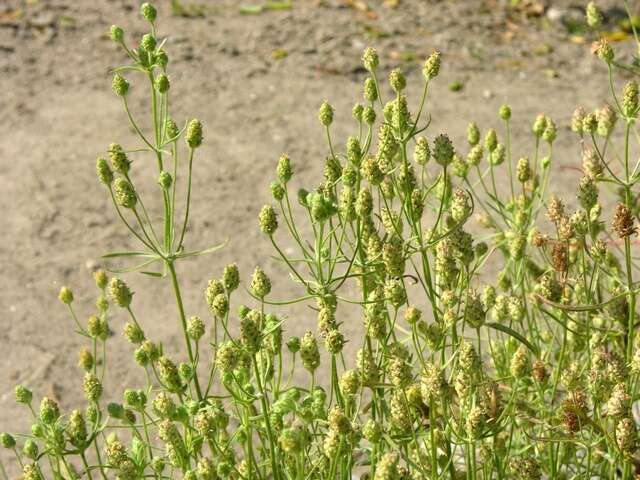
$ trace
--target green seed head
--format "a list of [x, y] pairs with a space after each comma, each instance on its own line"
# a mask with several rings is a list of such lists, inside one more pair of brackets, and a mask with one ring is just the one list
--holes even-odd
[[609, 64], [614, 60], [615, 55], [613, 50], [610, 45], [606, 39], [603, 38], [594, 44], [593, 49], [594, 53], [603, 61]]
[[[364, 82], [363, 91], [363, 97], [367, 102], [371, 103], [375, 102], [378, 98], [378, 92], [376, 84], [373, 78], [367, 77]], [[366, 121], [366, 116], [365, 119]]]
[[363, 114], [363, 118], [367, 125], [371, 125], [375, 122], [376, 118], [376, 114], [374, 108], [370, 106], [366, 106], [364, 111]]
[[300, 350], [301, 342], [299, 337], [293, 336], [288, 339], [286, 343], [287, 347], [291, 353], [296, 353]]
[[141, 5], [140, 10], [141, 15], [150, 23], [153, 24], [155, 21], [157, 16], [157, 12], [156, 8], [147, 2], [146, 2]]
[[134, 323], [128, 322], [124, 324], [123, 335], [133, 344], [138, 344], [142, 343], [145, 339], [144, 333], [140, 327]]
[[202, 124], [198, 119], [193, 119], [188, 123], [185, 140], [188, 146], [193, 149], [198, 148], [202, 144], [203, 136], [203, 129]]
[[103, 391], [101, 382], [95, 375], [91, 373], [87, 373], [85, 376], [83, 385], [85, 396], [88, 401], [97, 401], [101, 396]]
[[325, 100], [321, 105], [319, 109], [319, 120], [323, 126], [328, 127], [333, 121], [333, 109], [329, 103]]
[[162, 189], [162, 190], [167, 191], [170, 189], [173, 180], [171, 174], [165, 171], [162, 171], [159, 175], [158, 179], [158, 183]]
[[300, 354], [304, 368], [311, 372], [314, 372], [320, 364], [320, 356], [318, 348], [317, 341], [312, 332], [308, 331], [303, 337], [300, 344]]
[[72, 291], [67, 287], [62, 287], [59, 293], [59, 298], [61, 302], [68, 305], [72, 303], [74, 299], [74, 297]]
[[80, 350], [79, 357], [79, 365], [85, 372], [89, 372], [93, 367], [95, 363], [94, 357], [88, 349], [84, 348]]
[[28, 438], [25, 442], [23, 449], [23, 452], [28, 459], [34, 460], [37, 458], [39, 449], [38, 448], [37, 443], [33, 440]]
[[15, 388], [15, 397], [17, 402], [27, 405], [31, 403], [33, 395], [31, 391], [22, 385], [17, 385]]
[[262, 232], [267, 235], [273, 235], [277, 229], [278, 225], [276, 213], [274, 209], [271, 205], [265, 205], [260, 212], [259, 217], [259, 225]]
[[434, 147], [433, 156], [436, 162], [442, 166], [446, 166], [450, 164], [453, 159], [454, 149], [450, 139], [446, 134], [440, 134], [435, 138], [434, 143]]
[[170, 86], [170, 81], [167, 75], [165, 74], [160, 74], [155, 80], [155, 87], [158, 92], [162, 94], [166, 93], [169, 90]]
[[601, 26], [603, 19], [602, 14], [597, 6], [594, 1], [592, 1], [587, 4], [586, 11], [586, 17], [587, 23], [590, 28], [597, 28]]
[[127, 95], [129, 88], [129, 82], [122, 76], [118, 73], [116, 73], [113, 78], [112, 83], [112, 87], [114, 91], [118, 96], [123, 97]]
[[431, 80], [437, 76], [439, 72], [441, 64], [441, 57], [440, 52], [434, 51], [428, 58], [425, 62], [423, 69], [423, 74], [427, 81]]
[[41, 402], [39, 415], [40, 419], [44, 424], [49, 425], [53, 424], [59, 417], [60, 413], [58, 403], [48, 397], [44, 397]]
[[390, 72], [389, 78], [389, 82], [391, 87], [394, 92], [399, 94], [406, 86], [406, 80], [404, 75], [400, 69], [395, 69]]
[[357, 103], [353, 106], [352, 111], [352, 115], [356, 121], [361, 122], [363, 118], [363, 115], [364, 107], [361, 103]]
[[288, 183], [288, 181], [292, 178], [293, 174], [293, 170], [291, 164], [290, 159], [285, 153], [279, 158], [276, 172], [278, 177], [280, 181], [284, 184]]
[[254, 271], [252, 277], [251, 286], [251, 290], [253, 294], [260, 298], [263, 298], [270, 293], [271, 289], [271, 282], [269, 278], [266, 274], [261, 267], [257, 266]]
[[118, 205], [124, 208], [133, 209], [135, 208], [137, 201], [137, 195], [134, 188], [130, 182], [123, 178], [118, 177], [115, 181], [113, 187], [115, 199]]
[[16, 443], [15, 438], [11, 435], [8, 433], [4, 432], [0, 434], [0, 443], [4, 448], [8, 449], [12, 449], [15, 447]]
[[100, 182], [106, 185], [110, 185], [113, 180], [113, 173], [110, 168], [106, 160], [100, 157], [96, 162], [96, 170], [98, 178]]
[[128, 308], [131, 302], [132, 298], [132, 293], [126, 283], [122, 280], [117, 277], [113, 277], [109, 283], [109, 293], [113, 301], [119, 306], [123, 308]]
[[507, 121], [511, 118], [511, 109], [509, 105], [505, 104], [504, 104], [500, 107], [499, 111], [499, 115], [502, 120]]
[[480, 132], [478, 127], [475, 122], [470, 122], [467, 127], [467, 140], [470, 145], [474, 146], [478, 144], [480, 140]]
[[379, 58], [377, 53], [375, 49], [371, 47], [367, 47], [364, 51], [362, 58], [363, 64], [368, 71], [373, 73], [379, 65]]
[[113, 143], [109, 145], [108, 152], [111, 162], [114, 171], [122, 175], [126, 175], [129, 171], [130, 167], [130, 162], [127, 157], [121, 145]]
[[143, 51], [152, 53], [155, 49], [157, 44], [155, 37], [151, 34], [144, 34], [140, 42], [140, 49]]
[[110, 28], [110, 37], [113, 41], [118, 43], [122, 42], [124, 36], [124, 32], [122, 28], [116, 25], [112, 25]]
[[623, 91], [622, 104], [623, 113], [629, 118], [634, 118], [638, 115], [639, 99], [638, 84], [634, 80], [630, 80], [625, 86]]

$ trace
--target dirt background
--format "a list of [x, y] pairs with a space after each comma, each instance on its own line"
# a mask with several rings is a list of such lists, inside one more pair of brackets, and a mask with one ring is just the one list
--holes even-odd
[[[323, 98], [335, 106], [334, 137], [339, 144], [355, 131], [350, 107], [361, 98], [361, 84], [365, 76], [359, 59], [364, 46], [373, 45], [380, 51], [383, 73], [398, 65], [408, 74], [409, 94], [416, 103], [421, 89], [421, 62], [434, 48], [443, 52], [444, 64], [426, 107], [434, 119], [427, 136], [447, 131], [464, 153], [466, 123], [474, 119], [482, 129], [499, 125], [497, 110], [504, 101], [513, 107], [514, 157], [532, 153], [531, 122], [541, 111], [554, 118], [559, 126], [551, 190], [572, 200], [580, 163], [578, 144], [566, 125], [576, 104], [592, 110], [608, 98], [605, 67], [590, 54], [590, 38], [575, 28], [585, 2], [521, 2], [517, 9], [498, 1], [372, 0], [295, 0], [291, 9], [247, 15], [240, 8], [253, 3], [228, 1], [183, 2], [185, 16], [177, 15], [168, 0], [159, 1], [159, 36], [167, 36], [174, 115], [179, 121], [196, 116], [205, 123], [205, 143], [196, 155], [192, 218], [186, 248], [202, 248], [229, 238], [229, 245], [219, 254], [183, 262], [180, 271], [188, 315], [208, 316], [202, 293], [208, 279], [219, 275], [226, 262], [237, 261], [245, 285], [255, 265], [261, 264], [273, 277], [275, 299], [287, 299], [301, 293], [271, 258], [273, 248], [257, 229], [256, 214], [269, 197], [268, 187], [280, 152], [289, 152], [297, 173], [293, 186], [312, 188], [319, 178], [327, 149], [316, 111]], [[80, 404], [82, 376], [76, 354], [85, 341], [72, 333], [72, 321], [56, 297], [61, 284], [73, 287], [76, 297], [75, 308], [82, 320], [93, 312], [96, 291], [90, 274], [106, 251], [135, 247], [113, 212], [105, 192], [95, 178], [95, 159], [113, 141], [132, 149], [137, 145], [120, 103], [110, 89], [111, 69], [125, 61], [123, 52], [111, 43], [106, 33], [113, 22], [123, 27], [130, 42], [146, 31], [133, 0], [76, 0], [26, 1], [1, 0], [0, 9], [0, 192], [3, 222], [0, 232], [0, 430], [23, 431], [29, 429], [28, 414], [13, 401], [13, 385], [23, 383], [34, 390], [36, 402], [45, 394], [58, 398], [66, 409]], [[169, 300], [169, 282], [131, 274], [125, 277], [135, 292], [134, 308], [149, 337], [162, 342], [169, 353], [182, 350], [175, 307]], [[110, 325], [117, 333], [109, 343], [110, 370], [104, 388], [116, 399], [125, 387], [140, 386], [140, 370], [132, 364], [132, 348], [119, 334], [125, 316], [114, 309]], [[285, 310], [287, 334], [301, 334], [314, 327], [315, 317], [305, 304]], [[136, 157], [134, 177], [148, 195], [156, 190], [151, 158]], [[345, 314], [343, 328], [349, 339], [362, 332], [361, 321]], [[608, 10], [609, 28], [616, 32], [621, 2], [602, 2]], [[135, 112], [145, 106], [140, 79], [132, 79]], [[3, 450], [0, 455], [11, 474], [16, 467]], [[349, 343], [345, 355], [352, 356], [359, 342]], [[459, 92], [448, 88], [453, 81], [464, 85]], [[631, 48], [622, 34], [621, 48]]]

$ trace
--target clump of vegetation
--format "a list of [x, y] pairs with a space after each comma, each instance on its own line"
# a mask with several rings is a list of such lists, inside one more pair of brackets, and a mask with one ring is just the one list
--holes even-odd
[[[204, 139], [202, 123], [194, 119], [180, 126], [170, 117], [168, 57], [156, 32], [156, 9], [145, 3], [140, 11], [152, 28], [134, 49], [126, 45], [122, 29], [112, 26], [111, 35], [132, 62], [116, 70], [112, 83], [142, 146], [110, 145], [96, 169], [124, 225], [140, 244], [140, 250], [107, 254], [108, 258], [139, 259], [133, 268], [172, 282], [178, 326], [185, 340], [182, 364], [146, 335], [136, 317], [132, 292], [123, 279], [98, 270], [96, 312], [84, 323], [74, 309], [71, 289], [63, 288], [59, 295], [88, 344], [80, 355], [87, 408], [63, 413], [55, 401], [45, 397], [37, 403], [25, 385], [16, 387], [16, 398], [33, 417], [30, 435], [1, 434], [2, 446], [14, 451], [25, 480], [46, 478], [197, 479], [443, 479], [638, 478], [638, 427], [631, 408], [638, 398], [639, 374], [637, 248], [640, 166], [631, 148], [637, 144], [638, 84], [631, 79], [620, 93], [612, 89], [612, 103], [590, 113], [578, 108], [570, 124], [582, 151], [582, 176], [576, 190], [577, 208], [571, 211], [563, 199], [546, 194], [554, 164], [553, 149], [558, 127], [542, 114], [532, 124], [533, 149], [526, 155], [513, 155], [511, 141], [511, 108], [505, 104], [498, 112], [502, 127], [481, 132], [473, 122], [468, 127], [468, 145], [456, 148], [445, 133], [427, 137], [426, 99], [442, 63], [437, 51], [425, 60], [423, 94], [415, 111], [409, 108], [404, 74], [396, 68], [388, 76], [393, 98], [383, 99], [377, 53], [369, 47], [361, 58], [369, 74], [363, 84], [364, 101], [353, 106], [354, 134], [340, 143], [332, 136], [333, 108], [324, 101], [318, 113], [328, 141], [323, 180], [307, 190], [296, 183], [294, 162], [284, 154], [278, 160], [271, 189], [274, 202], [261, 208], [257, 224], [301, 289], [302, 297], [285, 301], [274, 292], [268, 273], [256, 267], [247, 286], [254, 300], [253, 305], [233, 305], [241, 274], [230, 264], [203, 289], [210, 318], [191, 317], [183, 301], [175, 263], [216, 250], [185, 251], [194, 156]], [[123, 391], [122, 404], [102, 400], [107, 341], [114, 317], [127, 316], [122, 332], [135, 347], [133, 358], [148, 382]], [[163, 207], [162, 221], [154, 223], [133, 178], [133, 156], [152, 156], [157, 164], [157, 198]], [[273, 312], [298, 301], [311, 305], [317, 316], [317, 329], [286, 340], [287, 322]], [[129, 76], [136, 74], [149, 84], [152, 128], [144, 131], [128, 108]], [[609, 43], [600, 39], [594, 50], [612, 72], [619, 67], [637, 76], [637, 67], [619, 63]], [[341, 319], [357, 310], [365, 332], [361, 338], [345, 338]], [[597, 29], [601, 16], [592, 3], [587, 10], [588, 25]], [[358, 344], [356, 359], [345, 358], [342, 351], [346, 341]], [[607, 187], [616, 195], [615, 205], [608, 208], [599, 191]], [[308, 380], [295, 385], [293, 373], [303, 370]], [[284, 254], [283, 241], [296, 246], [295, 254]], [[497, 189], [497, 179], [506, 179], [506, 188]]]

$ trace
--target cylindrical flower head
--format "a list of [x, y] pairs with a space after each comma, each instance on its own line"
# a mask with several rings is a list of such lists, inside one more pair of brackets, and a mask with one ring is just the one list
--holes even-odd
[[395, 69], [390, 72], [389, 78], [389, 82], [391, 87], [395, 93], [400, 93], [406, 86], [406, 80], [401, 70], [399, 69]]
[[627, 117], [632, 118], [636, 117], [638, 113], [639, 100], [638, 99], [639, 95], [637, 82], [631, 79], [625, 86], [623, 91], [622, 102], [623, 112]]
[[39, 451], [37, 443], [31, 439], [27, 439], [25, 442], [23, 449], [23, 452], [29, 459], [34, 460], [37, 458]]
[[557, 135], [557, 127], [555, 123], [550, 118], [546, 118], [546, 125], [542, 135], [543, 140], [544, 140], [550, 144], [554, 141]]
[[267, 235], [273, 235], [277, 229], [278, 225], [276, 212], [271, 205], [265, 205], [261, 210], [259, 216], [259, 225], [262, 232]]
[[293, 170], [291, 164], [290, 159], [285, 153], [279, 158], [276, 172], [278, 177], [283, 184], [285, 184], [291, 179], [293, 174]]
[[96, 162], [96, 170], [98, 178], [100, 182], [106, 185], [110, 185], [113, 180], [113, 173], [110, 168], [106, 160], [100, 157]]
[[600, 11], [595, 2], [592, 1], [587, 4], [586, 11], [586, 18], [588, 26], [592, 28], [596, 28], [601, 26], [603, 19], [602, 15]]
[[263, 298], [270, 293], [271, 289], [271, 282], [269, 278], [263, 270], [258, 265], [252, 274], [251, 289], [252, 293], [258, 297]]
[[158, 92], [162, 94], [166, 93], [170, 88], [170, 81], [167, 75], [165, 74], [160, 74], [155, 80], [155, 87]]
[[571, 125], [571, 130], [575, 133], [582, 135], [584, 131], [584, 119], [586, 114], [584, 110], [580, 105], [575, 110], [572, 116]]
[[441, 57], [439, 51], [435, 51], [426, 59], [423, 69], [423, 74], [426, 80], [428, 81], [434, 78], [438, 75], [440, 69], [441, 61]]
[[436, 162], [442, 166], [446, 166], [451, 163], [454, 153], [454, 149], [450, 139], [446, 134], [440, 134], [435, 138], [434, 143], [434, 147], [433, 156]]
[[162, 355], [158, 360], [158, 373], [160, 379], [170, 392], [177, 392], [182, 390], [183, 386], [178, 369], [174, 363], [168, 358]]
[[547, 117], [543, 114], [539, 114], [536, 118], [532, 127], [533, 132], [537, 137], [541, 137], [543, 134], [547, 126]]
[[496, 129], [489, 129], [486, 134], [485, 137], [484, 144], [485, 142], [485, 147], [489, 153], [493, 152], [496, 148], [498, 144], [497, 134], [495, 130]]
[[317, 369], [320, 363], [320, 356], [318, 348], [317, 341], [312, 332], [308, 331], [303, 337], [300, 344], [300, 355], [304, 366], [308, 371], [313, 372]]
[[150, 23], [154, 23], [157, 16], [157, 12], [156, 8], [149, 3], [147, 2], [146, 2], [141, 5], [140, 10], [141, 15]]
[[74, 297], [72, 291], [67, 287], [62, 287], [60, 290], [59, 294], [59, 298], [61, 302], [68, 305], [72, 303], [74, 299]]
[[363, 113], [363, 118], [367, 125], [371, 125], [375, 122], [376, 118], [376, 114], [374, 108], [370, 106], [366, 106]]
[[430, 150], [429, 146], [428, 141], [425, 137], [419, 137], [416, 142], [413, 157], [415, 162], [420, 165], [424, 166], [428, 161], [430, 157]]
[[376, 84], [373, 78], [367, 77], [364, 82], [363, 91], [363, 95], [364, 99], [371, 103], [375, 102], [378, 98], [378, 92]]
[[373, 73], [377, 67], [379, 63], [379, 58], [377, 53], [375, 49], [371, 47], [367, 47], [364, 51], [362, 58], [363, 64], [368, 71]]
[[470, 145], [474, 146], [478, 144], [480, 139], [480, 132], [478, 127], [475, 122], [470, 122], [467, 127], [467, 140]]
[[188, 146], [193, 149], [198, 148], [202, 144], [203, 136], [203, 127], [201, 122], [197, 119], [193, 119], [189, 121], [187, 128], [185, 140]]
[[321, 105], [319, 109], [319, 120], [323, 126], [327, 127], [332, 124], [333, 118], [333, 109], [329, 103], [325, 100]]
[[112, 83], [112, 87], [114, 91], [118, 96], [123, 97], [127, 95], [129, 87], [128, 81], [122, 76], [118, 73], [116, 73], [113, 78]]
[[453, 219], [456, 223], [462, 223], [468, 218], [471, 213], [472, 209], [468, 194], [464, 190], [458, 189], [453, 192], [451, 203], [450, 211]]
[[113, 277], [109, 283], [109, 293], [114, 302], [119, 306], [123, 308], [127, 308], [130, 304], [132, 299], [132, 293], [126, 283], [117, 277]]
[[135, 190], [129, 181], [120, 177], [115, 180], [113, 188], [114, 190], [114, 196], [117, 204], [125, 208], [132, 209], [136, 206], [137, 200], [137, 196]]
[[165, 127], [165, 132], [168, 139], [175, 140], [179, 133], [179, 129], [176, 123], [173, 119], [169, 118], [166, 120]]
[[235, 263], [228, 265], [224, 267], [222, 278], [222, 282], [229, 293], [236, 290], [239, 285], [239, 272], [238, 267]]
[[516, 171], [518, 180], [522, 183], [526, 183], [531, 177], [532, 173], [528, 157], [525, 156], [520, 158], [517, 163]]
[[357, 196], [355, 208], [356, 209], [356, 213], [361, 219], [368, 217], [371, 213], [373, 209], [373, 200], [370, 189], [366, 188], [361, 189]]

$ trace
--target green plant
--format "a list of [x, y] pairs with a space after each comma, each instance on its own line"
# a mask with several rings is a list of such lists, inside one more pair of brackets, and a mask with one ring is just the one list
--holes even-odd
[[[175, 268], [176, 261], [215, 251], [218, 247], [188, 253], [183, 247], [189, 212], [193, 155], [203, 140], [202, 124], [193, 119], [181, 129], [169, 117], [167, 58], [155, 36], [156, 10], [144, 3], [142, 13], [152, 26], [135, 51], [127, 47], [117, 26], [111, 32], [133, 63], [117, 70], [112, 84], [144, 146], [131, 151], [112, 144], [108, 150], [110, 161], [98, 159], [98, 176], [111, 195], [117, 213], [143, 250], [106, 254], [107, 258], [137, 258], [142, 262], [131, 269], [172, 281], [187, 361], [178, 365], [164, 354], [162, 346], [147, 339], [133, 312], [131, 291], [123, 280], [97, 271], [98, 312], [83, 325], [75, 315], [72, 291], [64, 287], [59, 294], [90, 348], [81, 353], [87, 408], [63, 414], [53, 400], [43, 398], [36, 412], [30, 390], [18, 385], [15, 398], [29, 409], [34, 419], [31, 432], [20, 446], [10, 433], [0, 437], [3, 446], [14, 451], [25, 479], [70, 478], [298, 479], [373, 478], [377, 479], [636, 478], [638, 435], [631, 409], [639, 395], [640, 355], [637, 336], [637, 264], [632, 237], [637, 234], [639, 163], [630, 161], [639, 107], [637, 82], [627, 82], [620, 99], [612, 85], [614, 104], [589, 113], [577, 108], [571, 124], [583, 152], [583, 174], [577, 190], [578, 208], [571, 214], [562, 199], [545, 195], [552, 169], [556, 124], [543, 114], [534, 119], [532, 156], [512, 157], [510, 106], [500, 107], [502, 142], [494, 128], [482, 135], [474, 123], [469, 124], [467, 154], [463, 157], [444, 133], [429, 142], [424, 135], [431, 121], [424, 112], [430, 84], [438, 75], [442, 58], [435, 52], [424, 62], [424, 89], [416, 113], [409, 111], [404, 74], [396, 69], [388, 75], [393, 97], [385, 103], [378, 73], [378, 55], [372, 48], [364, 51], [364, 103], [354, 105], [355, 134], [339, 145], [332, 136], [333, 108], [323, 101], [318, 114], [328, 142], [323, 181], [310, 190], [294, 189], [294, 165], [286, 154], [279, 158], [271, 191], [275, 203], [262, 207], [257, 224], [300, 287], [299, 299], [278, 299], [267, 273], [256, 267], [248, 287], [255, 305], [230, 308], [241, 279], [235, 265], [225, 267], [220, 279], [211, 279], [204, 292], [212, 318], [187, 317]], [[101, 402], [110, 304], [129, 316], [123, 334], [135, 346], [134, 359], [146, 374], [147, 385], [124, 391], [122, 404]], [[157, 233], [132, 178], [129, 156], [143, 153], [155, 157], [163, 218]], [[128, 73], [139, 73], [150, 83], [152, 120], [150, 134], [142, 131], [128, 107]], [[284, 340], [287, 324], [272, 311], [302, 301], [317, 312], [317, 331]], [[179, 147], [182, 137], [187, 146], [185, 210], [178, 218]], [[344, 338], [340, 316], [361, 317], [365, 333], [361, 339]], [[635, 66], [615, 62], [612, 48], [602, 39], [595, 50], [612, 71], [617, 67], [637, 73]], [[612, 215], [602, 210], [600, 187], [610, 187], [618, 199]], [[602, 18], [594, 5], [588, 5], [587, 24], [596, 28]], [[359, 342], [355, 361], [343, 357], [346, 341]], [[309, 381], [296, 386], [291, 379], [301, 366]], [[280, 246], [285, 238], [298, 252], [288, 256]], [[486, 274], [491, 265], [502, 267], [493, 283]], [[483, 233], [471, 233], [474, 212]], [[614, 132], [622, 124], [622, 137]]]

